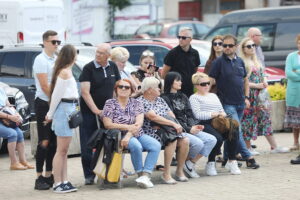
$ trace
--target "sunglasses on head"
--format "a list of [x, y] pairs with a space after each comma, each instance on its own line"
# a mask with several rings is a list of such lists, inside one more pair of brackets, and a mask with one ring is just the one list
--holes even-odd
[[154, 55], [154, 53], [150, 51], [145, 51], [141, 54], [144, 56], [148, 56], [153, 57]]
[[130, 86], [120, 85], [116, 86], [120, 89], [122, 89], [129, 90], [130, 88]]
[[225, 48], [230, 47], [228, 48], [232, 48], [236, 45], [232, 44], [223, 44], [222, 46]]
[[185, 39], [190, 38], [192, 37], [182, 36], [177, 36], [178, 39], [187, 40]]
[[223, 44], [223, 42], [213, 42], [213, 46], [222, 46]]
[[198, 84], [196, 84], [203, 87], [211, 85], [210, 84], [210, 82], [203, 82]]
[[48, 41], [52, 43], [52, 45], [57, 45], [55, 44], [60, 45], [61, 43], [61, 41], [59, 40], [50, 40], [52, 41]]
[[149, 68], [154, 67], [156, 72], [157, 70], [158, 72], [158, 69], [160, 68], [155, 65], [149, 64], [147, 68], [147, 69], [151, 69]]
[[256, 47], [256, 44], [250, 44], [252, 45], [248, 44], [250, 45], [246, 45], [245, 44], [244, 49], [245, 47], [249, 49]]

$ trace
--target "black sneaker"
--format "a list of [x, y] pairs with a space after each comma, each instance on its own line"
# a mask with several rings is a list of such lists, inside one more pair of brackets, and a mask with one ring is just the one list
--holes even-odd
[[44, 178], [44, 182], [46, 182], [51, 188], [53, 186], [54, 182], [54, 177], [52, 173], [50, 177], [42, 177]]
[[36, 179], [35, 184], [35, 185], [34, 189], [39, 190], [46, 190], [50, 189], [50, 185], [46, 183], [43, 176], [41, 175]]
[[252, 169], [258, 169], [260, 167], [256, 162], [254, 158], [246, 160], [246, 164], [247, 168]]
[[177, 166], [177, 161], [175, 157], [172, 158], [171, 166]]
[[69, 192], [73, 192], [77, 191], [77, 188], [73, 186], [70, 182], [65, 183], [61, 184], [64, 185], [61, 187], [63, 187], [65, 191]]
[[85, 181], [85, 185], [93, 185], [94, 183], [94, 178], [86, 178]]

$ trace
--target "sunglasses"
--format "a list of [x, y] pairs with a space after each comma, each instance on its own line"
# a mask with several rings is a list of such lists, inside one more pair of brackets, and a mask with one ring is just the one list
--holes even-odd
[[252, 44], [250, 45], [251, 44], [243, 46], [245, 49], [245, 47], [249, 49], [257, 47], [256, 46], [256, 44]]
[[178, 39], [181, 40], [179, 39], [186, 40], [187, 38], [191, 38], [192, 37], [183, 36], [177, 36]]
[[155, 68], [155, 71], [159, 71], [157, 70], [160, 68], [155, 65], [149, 64], [147, 68], [148, 69], [152, 68], [151, 67]]
[[154, 55], [154, 53], [150, 51], [145, 51], [141, 54], [144, 56], [148, 56], [153, 57]]
[[222, 46], [223, 44], [223, 42], [213, 42], [213, 46]]
[[57, 45], [55, 44], [60, 45], [61, 43], [61, 41], [59, 40], [52, 40], [47, 42], [51, 42], [52, 44], [53, 45]]
[[130, 86], [120, 85], [116, 86], [120, 89], [122, 89], [129, 90], [130, 88]]
[[211, 85], [210, 84], [210, 82], [201, 82], [203, 83], [195, 84], [201, 86], [203, 87]]
[[232, 48], [236, 45], [233, 44], [223, 44], [223, 46], [222, 44], [223, 48], [228, 48], [226, 47]]

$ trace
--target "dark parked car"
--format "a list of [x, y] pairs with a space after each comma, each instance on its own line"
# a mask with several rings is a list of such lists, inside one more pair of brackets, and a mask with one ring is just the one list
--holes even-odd
[[151, 38], [159, 37], [162, 38], [176, 38], [181, 27], [188, 27], [192, 28], [194, 34], [193, 38], [199, 39], [207, 33], [210, 29], [210, 27], [202, 22], [198, 21], [191, 21], [186, 20], [182, 21], [163, 22], [144, 24], [138, 28], [135, 34], [135, 38], [146, 38], [144, 39]]
[[210, 30], [203, 39], [210, 41], [216, 35], [234, 34], [238, 39], [239, 41], [246, 36], [247, 30], [251, 27], [257, 27], [262, 31], [263, 37], [262, 48], [264, 52], [266, 66], [284, 69], [285, 65], [285, 59], [289, 53], [296, 50], [296, 46], [295, 41], [296, 35], [300, 33], [300, 6], [285, 6], [287, 7], [267, 8], [246, 10], [234, 11], [227, 14], [222, 17], [217, 25]]

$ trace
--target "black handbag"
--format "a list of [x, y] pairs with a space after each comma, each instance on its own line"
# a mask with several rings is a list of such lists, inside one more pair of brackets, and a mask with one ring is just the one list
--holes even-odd
[[[170, 143], [182, 137], [183, 136], [179, 135], [174, 127], [166, 125], [158, 124], [154, 122], [151, 122], [151, 126], [157, 126], [161, 127], [156, 131], [156, 133], [161, 139], [161, 144], [162, 146], [166, 146]], [[164, 116], [163, 117], [176, 123], [179, 124], [177, 120], [174, 118], [168, 115]]]
[[[4, 125], [10, 128], [15, 128], [21, 125], [23, 123], [17, 123], [11, 120], [2, 118], [1, 121]], [[8, 115], [13, 115], [17, 113], [17, 111], [13, 108], [9, 106], [5, 106], [1, 108], [0, 111]]]
[[71, 129], [76, 128], [82, 123], [83, 119], [82, 114], [80, 110], [76, 110], [74, 111], [69, 115], [68, 120], [69, 126]]

